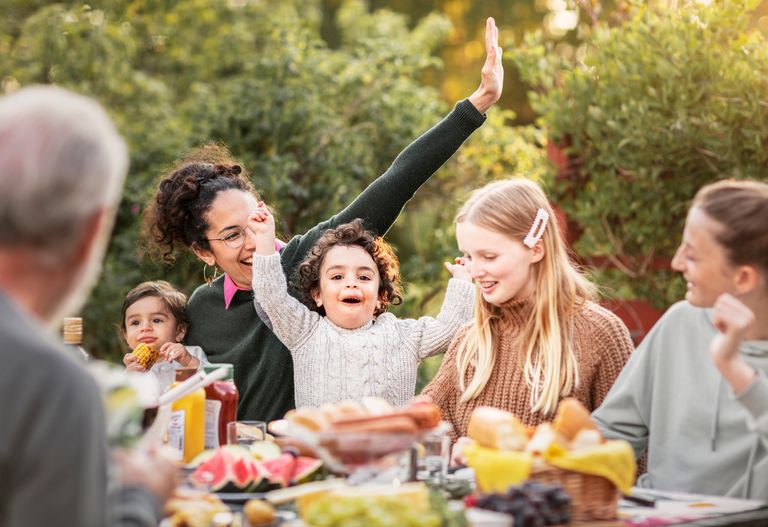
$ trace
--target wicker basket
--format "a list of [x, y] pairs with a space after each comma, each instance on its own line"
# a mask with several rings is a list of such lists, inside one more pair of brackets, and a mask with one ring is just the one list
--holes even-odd
[[571, 519], [575, 521], [612, 520], [617, 518], [620, 495], [618, 490], [614, 484], [605, 478], [566, 470], [543, 463], [535, 463], [531, 475], [532, 480], [550, 484], [558, 482], [571, 497]]

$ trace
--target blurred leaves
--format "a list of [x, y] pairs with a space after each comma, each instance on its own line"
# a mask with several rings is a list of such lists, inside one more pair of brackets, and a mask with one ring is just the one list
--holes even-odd
[[[131, 167], [100, 282], [85, 309], [86, 347], [97, 356], [118, 361], [125, 349], [116, 332], [124, 293], [142, 280], [165, 278], [189, 293], [202, 282], [202, 265], [189, 255], [180, 255], [175, 266], [166, 268], [148, 258], [139, 237], [141, 214], [160, 177], [188, 150], [208, 141], [222, 141], [246, 165], [257, 188], [277, 211], [280, 230], [287, 237], [304, 230], [349, 202], [364, 186], [384, 170], [402, 148], [450, 110], [436, 89], [421, 83], [424, 72], [440, 65], [436, 51], [452, 32], [452, 24], [444, 14], [428, 14], [412, 24], [408, 16], [385, 9], [373, 9], [362, 0], [347, 0], [338, 4], [333, 25], [341, 43], [331, 46], [320, 35], [324, 21], [321, 1], [210, 0], [128, 0], [81, 2], [22, 2], [10, 1], [0, 25], [0, 81], [5, 92], [31, 83], [54, 83], [95, 97], [109, 110], [130, 145]], [[491, 120], [463, 151], [427, 185], [391, 234], [403, 264], [403, 276], [412, 286], [399, 314], [414, 316], [437, 312], [447, 278], [441, 262], [455, 253], [451, 215], [468, 190], [487, 180], [519, 169], [538, 173], [539, 150], [530, 144], [537, 132], [527, 129], [519, 135], [507, 125], [512, 113], [492, 110]], [[481, 55], [462, 73], [476, 85], [483, 59]]]
[[616, 26], [596, 25], [573, 60], [565, 60], [538, 34], [529, 35], [513, 57], [524, 77], [537, 90], [531, 94], [531, 103], [540, 116], [539, 123], [557, 147], [568, 156], [557, 177], [556, 192], [571, 220], [577, 222], [581, 235], [574, 249], [588, 261], [608, 263], [622, 272], [599, 272], [599, 283], [627, 298], [646, 298], [663, 307], [680, 298], [683, 284], [659, 263], [671, 257], [680, 240], [688, 202], [702, 185], [724, 177], [766, 179], [768, 127], [768, 48], [762, 34], [747, 29], [756, 0], [725, 0], [708, 5], [692, 2], [676, 8], [665, 2], [648, 5], [637, 1], [626, 22]]

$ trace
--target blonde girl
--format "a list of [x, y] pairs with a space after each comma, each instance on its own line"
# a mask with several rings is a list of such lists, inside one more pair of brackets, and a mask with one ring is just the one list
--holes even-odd
[[578, 398], [590, 411], [600, 404], [627, 360], [633, 348], [627, 328], [615, 315], [594, 302], [594, 287], [575, 267], [570, 260], [552, 209], [538, 184], [524, 179], [511, 179], [492, 183], [476, 191], [460, 209], [455, 220], [458, 245], [478, 292], [473, 322], [457, 333], [436, 376], [422, 393], [441, 407], [445, 418], [453, 424], [454, 438], [465, 435], [470, 414], [477, 406], [491, 406], [511, 411], [525, 424], [534, 425], [551, 419], [560, 399], [568, 396]]

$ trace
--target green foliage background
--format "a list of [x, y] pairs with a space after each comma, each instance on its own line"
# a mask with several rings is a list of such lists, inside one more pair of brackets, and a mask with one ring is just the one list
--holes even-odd
[[556, 175], [555, 197], [572, 222], [578, 223], [580, 237], [574, 247], [577, 253], [598, 270], [597, 282], [624, 298], [648, 299], [663, 308], [684, 296], [684, 282], [669, 270], [669, 262], [680, 240], [689, 201], [702, 185], [725, 177], [768, 179], [768, 44], [762, 33], [750, 30], [758, 0], [724, 0], [710, 4], [691, 2], [676, 10], [663, 3], [636, 3], [620, 25], [598, 23], [591, 27], [575, 60], [565, 60], [540, 33], [530, 33], [521, 46], [511, 52], [511, 58], [534, 88], [530, 100], [549, 139], [567, 154], [567, 161]]
[[[768, 131], [768, 48], [758, 28], [768, 29], [768, 19], [754, 0], [723, 0], [707, 6], [692, 2], [545, 2], [538, 0], [436, 0], [427, 4], [389, 0], [102, 0], [92, 1], [0, 0], [0, 81], [3, 92], [34, 83], [55, 83], [98, 98], [109, 110], [130, 145], [131, 167], [102, 276], [84, 311], [87, 348], [97, 356], [118, 362], [125, 349], [115, 330], [124, 293], [141, 281], [163, 277], [189, 293], [202, 282], [202, 265], [187, 255], [180, 255], [174, 267], [164, 267], [149, 258], [139, 240], [140, 216], [160, 177], [183, 153], [204, 142], [221, 141], [248, 167], [257, 188], [278, 213], [279, 227], [285, 237], [297, 234], [344, 205], [391, 162], [398, 152], [476, 87], [483, 58], [482, 33], [486, 15], [496, 16], [507, 61], [505, 91], [501, 104], [489, 112], [489, 120], [417, 195], [388, 236], [398, 250], [406, 289], [405, 303], [394, 310], [403, 317], [437, 313], [447, 277], [441, 263], [456, 255], [452, 216], [469, 191], [492, 179], [521, 174], [542, 182], [582, 233], [575, 247], [585, 262], [597, 266], [599, 284], [619, 297], [649, 299], [663, 307], [681, 296], [682, 281], [654, 263], [669, 258], [680, 237], [687, 202], [703, 183], [725, 176], [765, 178]], [[578, 23], [570, 31], [552, 32], [552, 9], [577, 9]], [[546, 160], [549, 139], [567, 154], [567, 164], [559, 169]], [[421, 370], [420, 384], [430, 377], [441, 358], [434, 358]]]
[[[441, 64], [434, 52], [452, 29], [446, 16], [431, 13], [412, 24], [406, 16], [386, 10], [372, 10], [361, 0], [346, 1], [333, 9], [337, 45], [331, 48], [320, 34], [323, 18], [322, 3], [302, 0], [274, 2], [162, 1], [127, 0], [112, 2], [14, 2], [0, 24], [0, 74], [5, 91], [33, 83], [54, 83], [94, 96], [109, 109], [130, 146], [131, 167], [102, 276], [85, 309], [86, 347], [97, 356], [117, 361], [126, 350], [116, 332], [121, 301], [127, 290], [144, 279], [166, 278], [188, 293], [202, 282], [202, 264], [182, 254], [174, 267], [163, 267], [148, 257], [139, 241], [140, 215], [160, 176], [188, 149], [211, 140], [223, 141], [248, 168], [259, 191], [277, 211], [280, 228], [285, 238], [302, 231], [341, 207], [387, 167], [401, 149], [451, 109], [436, 89], [421, 82], [422, 73]], [[402, 272], [408, 283], [406, 303], [398, 309], [403, 316], [437, 311], [447, 276], [440, 263], [455, 253], [450, 217], [466, 191], [493, 177], [540, 166], [543, 154], [506, 124], [513, 116], [510, 111], [494, 110], [488, 123], [477, 137], [427, 186], [391, 235], [402, 261]], [[478, 84], [482, 57], [465, 74]]]

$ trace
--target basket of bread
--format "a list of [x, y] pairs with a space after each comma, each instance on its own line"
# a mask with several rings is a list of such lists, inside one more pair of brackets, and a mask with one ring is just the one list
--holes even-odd
[[408, 450], [423, 433], [440, 425], [441, 417], [439, 408], [432, 403], [420, 401], [403, 408], [395, 409], [383, 399], [367, 396], [358, 401], [348, 400], [333, 404], [326, 404], [319, 408], [303, 407], [288, 412], [283, 421], [270, 423], [270, 430], [283, 435], [297, 438], [316, 448], [325, 462], [334, 472], [347, 473], [356, 467], [373, 464], [385, 457]]
[[468, 435], [473, 441], [463, 448], [468, 465], [474, 469], [479, 489], [484, 492], [504, 492], [510, 486], [529, 480], [560, 484], [570, 496], [572, 504], [571, 517], [578, 521], [616, 519], [620, 493], [628, 494], [635, 479], [636, 467], [633, 451], [627, 441], [606, 441], [592, 422], [588, 411], [577, 399], [564, 399], [559, 405], [554, 420], [534, 428], [527, 428], [510, 412], [488, 407], [478, 407], [472, 414], [468, 427]]

